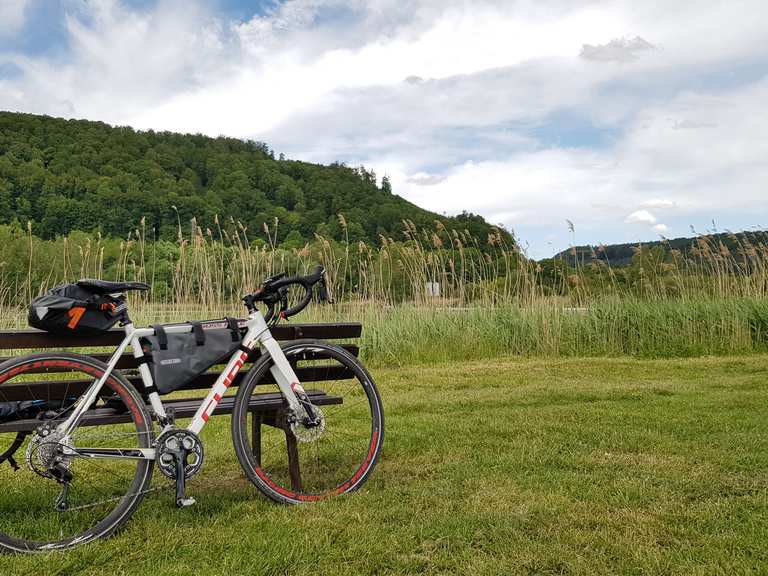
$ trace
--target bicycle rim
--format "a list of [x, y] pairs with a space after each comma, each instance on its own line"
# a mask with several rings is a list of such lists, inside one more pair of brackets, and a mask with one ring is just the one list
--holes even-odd
[[[111, 423], [85, 418], [68, 439], [59, 438], [55, 431], [44, 437], [34, 432], [44, 425], [52, 430], [68, 416], [72, 405], [88, 385], [104, 373], [104, 365], [92, 359], [68, 354], [37, 355], [7, 362], [0, 367], [0, 402], [23, 400], [40, 405], [25, 408], [14, 420], [0, 424], [0, 453], [6, 452], [6, 459], [0, 465], [0, 546], [15, 551], [37, 551], [66, 548], [108, 535], [125, 522], [138, 504], [144, 489], [151, 482], [152, 462], [126, 459], [97, 459], [62, 455], [61, 445], [73, 447], [136, 449], [151, 447], [153, 440], [151, 424], [140, 397], [123, 378], [115, 373], [108, 379], [92, 408], [91, 415], [112, 416], [119, 414], [120, 423]], [[61, 499], [64, 485], [51, 476], [51, 462], [60, 457], [59, 474], [63, 466], [72, 476], [65, 501]], [[14, 469], [6, 451], [20, 440], [17, 431], [20, 427], [29, 432], [11, 456], [17, 465]]]
[[[323, 414], [323, 430], [293, 432], [282, 410], [275, 414], [257, 411], [258, 402], [280, 394], [277, 385], [273, 383], [269, 372], [272, 362], [256, 367], [241, 391], [233, 423], [233, 430], [239, 459], [248, 476], [263, 493], [280, 502], [293, 503], [317, 500], [355, 490], [363, 484], [376, 464], [383, 441], [383, 414], [380, 399], [373, 380], [355, 358], [339, 347], [316, 342], [300, 342], [285, 347], [284, 352], [296, 371], [310, 398]], [[319, 435], [316, 439], [301, 442], [300, 435]]]

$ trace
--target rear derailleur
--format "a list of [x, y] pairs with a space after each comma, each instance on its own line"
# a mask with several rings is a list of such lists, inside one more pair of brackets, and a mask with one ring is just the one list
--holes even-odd
[[69, 509], [68, 497], [71, 483], [74, 478], [74, 473], [70, 470], [71, 458], [65, 455], [65, 448], [71, 448], [71, 440], [62, 434], [53, 423], [45, 423], [36, 429], [27, 447], [26, 454], [26, 461], [32, 471], [43, 477], [52, 479], [61, 485], [61, 492], [55, 502], [55, 510], [63, 513]]

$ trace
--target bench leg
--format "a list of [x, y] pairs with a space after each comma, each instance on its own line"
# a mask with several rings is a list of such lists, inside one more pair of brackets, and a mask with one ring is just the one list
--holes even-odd
[[[254, 413], [252, 430], [253, 440], [252, 444], [256, 461], [260, 464], [260, 451], [261, 425], [263, 424], [280, 429], [285, 434], [288, 463], [289, 475], [291, 486], [294, 491], [301, 492], [302, 488], [299, 453], [297, 441], [287, 421], [286, 416], [284, 411], [280, 410], [279, 411], [270, 413]], [[259, 452], [258, 456], [256, 453], [257, 445]]]
[[257, 466], [261, 466], [261, 434], [262, 416], [259, 412], [253, 411], [252, 414], [252, 452]]
[[289, 473], [292, 489], [298, 492], [302, 491], [301, 480], [299, 456], [296, 438], [290, 428], [286, 427], [284, 430], [285, 434], [289, 468]]

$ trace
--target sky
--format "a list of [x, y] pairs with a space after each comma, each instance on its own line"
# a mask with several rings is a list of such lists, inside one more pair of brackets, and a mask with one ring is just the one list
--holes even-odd
[[532, 257], [547, 257], [571, 245], [646, 241], [705, 232], [768, 227], [768, 4], [763, 0], [436, 0], [208, 0], [0, 0], [0, 109], [103, 121], [138, 128], [222, 135], [259, 140], [292, 159], [362, 165], [390, 178], [395, 193], [425, 208], [451, 216], [465, 209], [514, 231]]

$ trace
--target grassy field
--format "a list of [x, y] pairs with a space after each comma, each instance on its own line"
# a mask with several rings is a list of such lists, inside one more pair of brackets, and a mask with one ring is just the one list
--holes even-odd
[[676, 360], [579, 359], [535, 360], [506, 359], [376, 370], [387, 413], [385, 450], [379, 467], [363, 492], [335, 501], [300, 507], [282, 507], [265, 500], [240, 474], [229, 439], [229, 419], [216, 417], [204, 433], [209, 460], [190, 488], [199, 503], [189, 510], [175, 510], [170, 493], [149, 497], [123, 532], [111, 539], [69, 552], [40, 557], [0, 556], [0, 575], [45, 574], [154, 574], [159, 575], [244, 574], [768, 574], [768, 355]]

